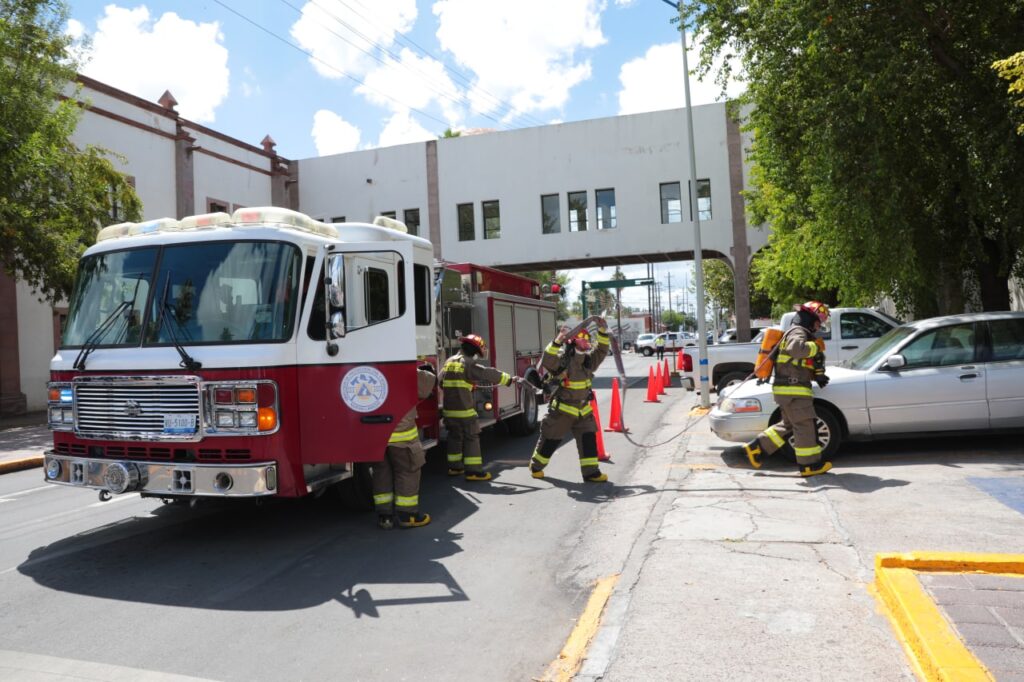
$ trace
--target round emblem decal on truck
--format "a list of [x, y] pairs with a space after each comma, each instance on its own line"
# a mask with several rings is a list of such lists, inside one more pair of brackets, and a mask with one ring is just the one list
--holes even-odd
[[366, 366], [359, 366], [347, 372], [341, 382], [340, 391], [343, 402], [351, 409], [358, 412], [370, 412], [379, 408], [385, 402], [388, 392], [388, 382], [382, 373], [374, 367]]

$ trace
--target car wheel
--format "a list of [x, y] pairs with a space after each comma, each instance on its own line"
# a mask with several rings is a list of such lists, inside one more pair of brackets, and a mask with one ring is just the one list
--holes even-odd
[[[832, 460], [840, 448], [842, 440], [842, 430], [838, 418], [832, 409], [821, 405], [815, 405], [815, 410], [817, 414], [816, 425], [818, 441], [822, 448], [822, 460]], [[796, 461], [793, 446], [793, 436], [789, 437], [787, 446], [781, 449], [775, 454], [794, 462]], [[775, 411], [769, 423], [773, 425], [781, 421], [781, 412]]]
[[645, 347], [642, 352], [645, 357], [651, 357], [653, 354], [654, 350], [648, 347]]
[[729, 372], [720, 378], [715, 387], [716, 391], [720, 395], [728, 388], [744, 381], [750, 373], [738, 372]]
[[521, 388], [521, 400], [522, 412], [509, 420], [508, 424], [509, 430], [512, 435], [517, 437], [528, 436], [536, 431], [538, 423], [538, 407], [536, 393], [531, 385], [523, 384]]

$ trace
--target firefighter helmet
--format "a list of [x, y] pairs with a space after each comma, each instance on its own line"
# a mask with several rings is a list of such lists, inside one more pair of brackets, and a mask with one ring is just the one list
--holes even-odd
[[572, 337], [569, 341], [582, 351], [587, 351], [590, 346], [591, 338], [589, 333], [585, 328]]
[[806, 312], [816, 316], [822, 325], [828, 324], [829, 316], [829, 309], [825, 304], [818, 301], [809, 301], [798, 306], [796, 310]]
[[477, 348], [481, 355], [486, 354], [486, 343], [481, 336], [474, 334], [467, 334], [469, 335], [460, 336], [458, 340], [460, 343], [472, 345]]

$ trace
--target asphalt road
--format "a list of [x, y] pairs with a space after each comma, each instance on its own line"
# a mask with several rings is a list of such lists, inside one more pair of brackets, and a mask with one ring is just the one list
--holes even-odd
[[[648, 460], [618, 434], [604, 434], [615, 463], [604, 466], [613, 481], [598, 485], [581, 483], [573, 442], [562, 445], [542, 482], [530, 478], [526, 467], [534, 437], [515, 439], [496, 431], [484, 435], [484, 455], [497, 480], [484, 484], [449, 480], [438, 457], [427, 464], [420, 504], [435, 520], [426, 528], [385, 533], [376, 529], [374, 514], [345, 512], [331, 499], [279, 502], [266, 505], [210, 503], [193, 510], [127, 495], [100, 503], [95, 492], [43, 485], [39, 469], [0, 476], [0, 650], [17, 653], [26, 669], [93, 670], [96, 677], [136, 679], [146, 671], [222, 680], [319, 679], [402, 680], [522, 680], [541, 675], [560, 650], [586, 602], [594, 579], [619, 570], [661, 487], [644, 468]], [[687, 410], [694, 397], [677, 388], [659, 405], [643, 405], [643, 388], [627, 394], [626, 411], [636, 440], [654, 434], [669, 410]], [[627, 372], [643, 385], [651, 361], [628, 355]], [[609, 386], [615, 362], [607, 360], [597, 387]], [[598, 391], [603, 418], [608, 418], [610, 390]], [[663, 479], [669, 467], [658, 466], [654, 473]]]

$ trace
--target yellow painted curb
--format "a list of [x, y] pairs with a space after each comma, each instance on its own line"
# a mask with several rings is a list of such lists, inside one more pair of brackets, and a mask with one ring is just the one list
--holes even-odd
[[584, 610], [570, 634], [557, 659], [551, 663], [543, 676], [539, 679], [545, 682], [568, 682], [577, 672], [582, 662], [588, 647], [600, 624], [604, 608], [620, 576], [617, 574], [598, 579]]
[[42, 455], [38, 455], [14, 460], [9, 460], [0, 462], [0, 474], [6, 473], [42, 466], [44, 459]]
[[698, 407], [694, 407], [688, 412], [689, 416], [699, 416], [707, 414], [710, 412], [710, 408]]
[[1024, 555], [926, 552], [876, 555], [874, 593], [884, 607], [918, 677], [928, 682], [991, 681], [993, 677], [964, 644], [918, 579], [917, 572], [932, 572], [1024, 574]]

